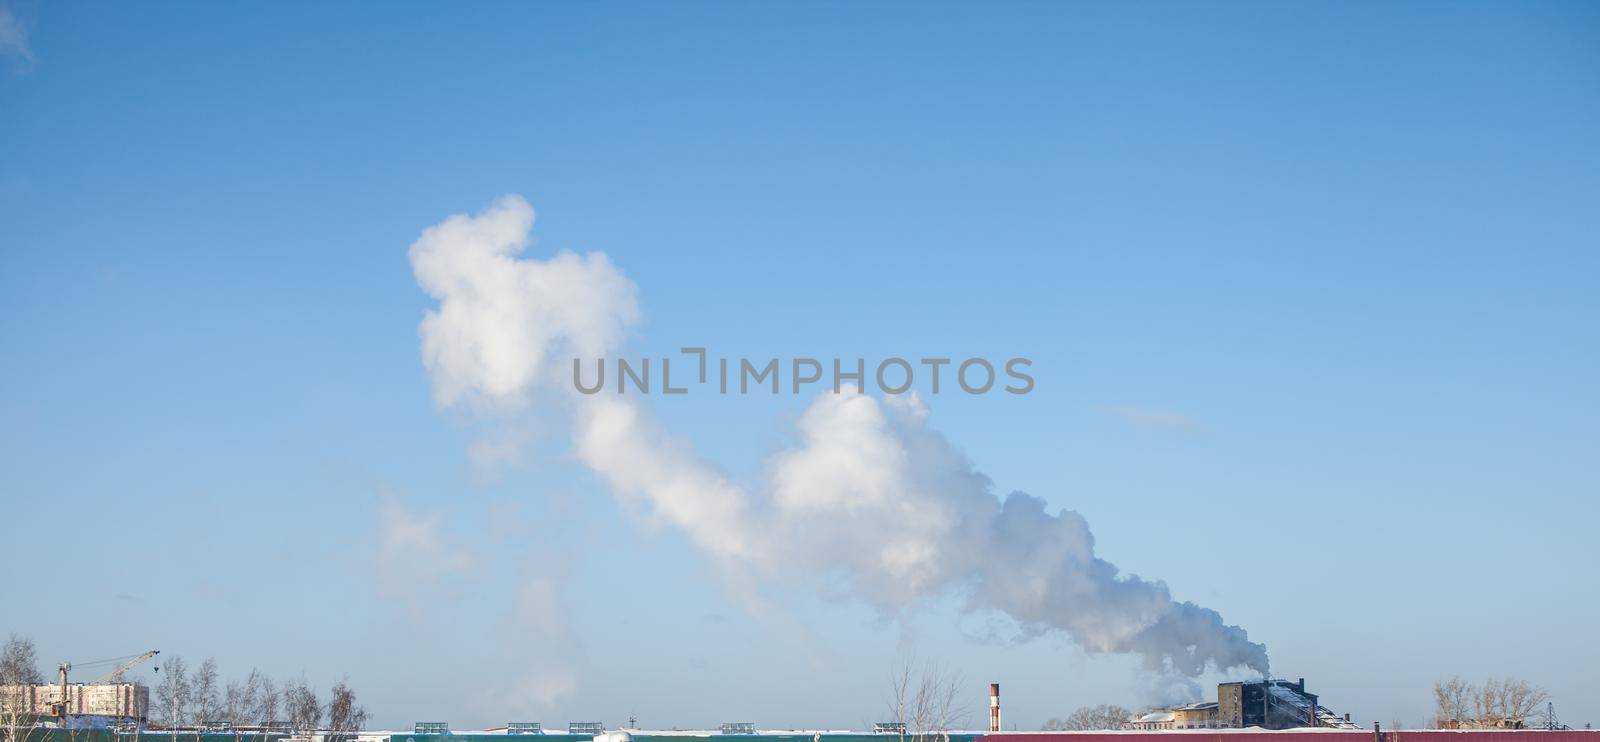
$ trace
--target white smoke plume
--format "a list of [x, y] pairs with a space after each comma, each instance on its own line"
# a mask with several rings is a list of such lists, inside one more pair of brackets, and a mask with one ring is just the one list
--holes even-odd
[[412, 510], [392, 494], [384, 494], [378, 506], [380, 544], [376, 562], [379, 591], [387, 597], [399, 599], [415, 610], [430, 597], [444, 589], [448, 581], [470, 573], [476, 566], [476, 558], [469, 551], [456, 545], [443, 531], [442, 517], [436, 513], [425, 513]]
[[1002, 498], [959, 450], [926, 424], [927, 410], [915, 395], [879, 399], [850, 390], [821, 394], [798, 420], [798, 446], [774, 455], [761, 486], [753, 490], [731, 480], [628, 398], [578, 395], [561, 383], [560, 367], [572, 358], [613, 355], [638, 315], [633, 284], [604, 255], [563, 252], [546, 261], [517, 258], [528, 242], [534, 212], [521, 198], [507, 195], [478, 216], [456, 215], [425, 231], [409, 252], [419, 284], [440, 303], [421, 323], [422, 353], [441, 407], [470, 402], [493, 408], [520, 408], [540, 394], [573, 407], [574, 447], [579, 459], [601, 476], [619, 496], [644, 499], [656, 515], [686, 530], [694, 543], [728, 569], [803, 580], [837, 580], [885, 614], [898, 613], [924, 598], [955, 593], [964, 595], [971, 610], [995, 610], [1012, 617], [1029, 636], [1059, 629], [1088, 651], [1137, 654], [1151, 671], [1194, 677], [1209, 668], [1267, 670], [1266, 649], [1212, 610], [1173, 599], [1164, 583], [1126, 575], [1094, 553], [1094, 539], [1084, 519], [1074, 511], [1047, 512], [1044, 501], [1017, 491]]
[[0, 6], [0, 58], [12, 57], [16, 59], [20, 69], [24, 71], [30, 70], [34, 61], [34, 57], [29, 40], [27, 30], [23, 23], [10, 8]]
[[436, 401], [445, 408], [470, 399], [491, 406], [517, 406], [525, 402], [523, 395], [540, 382], [549, 358], [596, 357], [619, 344], [624, 333], [638, 318], [634, 287], [601, 252], [580, 256], [566, 250], [545, 261], [517, 259], [526, 247], [535, 215], [530, 205], [519, 196], [507, 195], [476, 216], [455, 215], [424, 231], [408, 252], [414, 273], [422, 289], [441, 301], [438, 309], [427, 313], [420, 327], [423, 359], [433, 381]]

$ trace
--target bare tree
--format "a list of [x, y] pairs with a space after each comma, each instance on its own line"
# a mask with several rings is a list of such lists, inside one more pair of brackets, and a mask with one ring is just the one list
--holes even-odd
[[1435, 706], [1434, 716], [1430, 725], [1436, 729], [1446, 729], [1459, 728], [1470, 719], [1469, 699], [1473, 694], [1473, 690], [1469, 684], [1457, 677], [1446, 680], [1438, 681], [1434, 684]]
[[1473, 720], [1476, 726], [1481, 728], [1487, 725], [1498, 726], [1499, 718], [1502, 704], [1499, 683], [1496, 679], [1490, 678], [1485, 684], [1477, 688], [1476, 692], [1472, 694]]
[[[259, 675], [259, 689], [254, 716], [264, 728], [276, 723], [283, 712], [282, 693], [275, 685], [271, 678], [265, 675]], [[252, 670], [252, 677], [257, 677], [256, 673]]]
[[233, 720], [237, 724], [248, 724], [256, 719], [259, 707], [261, 689], [260, 684], [262, 676], [253, 668], [240, 687], [237, 711]]
[[1435, 713], [1431, 724], [1434, 728], [1451, 729], [1475, 729], [1522, 728], [1533, 713], [1549, 699], [1548, 692], [1521, 679], [1489, 679], [1480, 687], [1456, 678], [1435, 683]]
[[1547, 704], [1550, 699], [1548, 691], [1525, 681], [1508, 679], [1502, 682], [1505, 694], [1505, 709], [1508, 717], [1524, 722], [1538, 710], [1540, 706]]
[[960, 701], [962, 681], [959, 674], [947, 672], [937, 664], [926, 664], [920, 670], [909, 660], [896, 668], [891, 675], [891, 692], [888, 709], [893, 721], [902, 726], [901, 739], [916, 742], [947, 742], [949, 731], [958, 728], [968, 713], [968, 706]]
[[329, 740], [345, 740], [351, 738], [364, 727], [368, 717], [367, 710], [356, 704], [355, 695], [348, 685], [347, 680], [342, 680], [331, 689], [327, 708], [328, 716]]
[[196, 724], [214, 720], [220, 715], [219, 690], [219, 680], [215, 658], [208, 658], [195, 670], [192, 681], [192, 716]]
[[1091, 707], [1081, 707], [1073, 712], [1065, 719], [1050, 719], [1044, 727], [1044, 731], [1067, 731], [1112, 730], [1122, 729], [1134, 714], [1130, 710], [1116, 705], [1103, 704]]
[[157, 690], [157, 708], [160, 716], [169, 728], [176, 729], [187, 722], [192, 704], [193, 687], [187, 673], [187, 666], [180, 656], [168, 657], [160, 669], [162, 678]]
[[32, 639], [11, 635], [0, 653], [0, 722], [5, 728], [5, 742], [25, 742], [32, 730], [32, 718], [35, 711], [32, 707], [32, 686], [42, 683], [45, 678], [38, 668], [36, 650]]
[[229, 680], [224, 687], [218, 718], [235, 725], [242, 724], [244, 719], [243, 708], [244, 700], [243, 695], [244, 689], [240, 682]]
[[284, 691], [284, 702], [287, 714], [297, 734], [308, 735], [318, 729], [322, 719], [323, 709], [314, 691], [302, 676], [300, 679], [287, 682]]
[[1548, 692], [1524, 681], [1507, 678], [1488, 680], [1480, 690], [1475, 707], [1480, 725], [1504, 728], [1523, 728], [1528, 717], [1548, 700]]
[[234, 738], [237, 742], [245, 736], [244, 727], [255, 721], [259, 700], [261, 675], [253, 668], [243, 682], [229, 681], [226, 686], [224, 694], [222, 718], [231, 724]]

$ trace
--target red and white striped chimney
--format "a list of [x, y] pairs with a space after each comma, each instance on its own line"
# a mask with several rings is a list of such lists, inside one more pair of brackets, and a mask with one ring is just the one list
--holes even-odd
[[990, 726], [989, 731], [993, 732], [997, 732], [1001, 731], [1001, 716], [999, 696], [999, 683], [990, 683]]

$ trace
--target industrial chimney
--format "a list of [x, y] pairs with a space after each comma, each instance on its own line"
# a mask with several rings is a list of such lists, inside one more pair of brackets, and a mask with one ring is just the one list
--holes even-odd
[[993, 732], [997, 732], [1001, 731], [1001, 716], [999, 696], [999, 683], [990, 683], [990, 726], [989, 731]]

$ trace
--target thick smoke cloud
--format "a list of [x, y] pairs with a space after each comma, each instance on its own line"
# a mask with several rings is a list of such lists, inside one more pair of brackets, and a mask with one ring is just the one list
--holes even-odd
[[523, 395], [535, 387], [550, 357], [596, 357], [619, 344], [625, 331], [639, 318], [634, 287], [601, 252], [580, 256], [565, 250], [546, 261], [520, 260], [517, 256], [526, 248], [535, 213], [529, 204], [519, 196], [505, 195], [477, 216], [455, 215], [424, 231], [408, 252], [418, 285], [440, 301], [438, 309], [426, 313], [420, 328], [423, 359], [433, 381], [436, 401], [445, 408], [470, 399], [492, 406], [516, 406], [524, 401]]
[[1266, 649], [1212, 610], [1173, 599], [1164, 583], [1121, 574], [1117, 566], [1095, 556], [1093, 535], [1076, 511], [1047, 512], [1044, 501], [1018, 491], [1002, 497], [961, 451], [927, 425], [927, 410], [915, 395], [880, 399], [854, 392], [821, 394], [798, 419], [796, 447], [773, 455], [761, 485], [753, 490], [731, 480], [629, 398], [577, 395], [561, 383], [561, 365], [573, 358], [613, 355], [638, 315], [633, 284], [602, 254], [562, 253], [546, 261], [517, 258], [527, 243], [534, 215], [524, 200], [508, 195], [477, 216], [455, 215], [424, 232], [409, 253], [420, 285], [440, 303], [421, 323], [422, 352], [441, 407], [470, 403], [513, 409], [540, 395], [554, 402], [542, 410], [572, 408], [575, 454], [621, 497], [643, 499], [657, 516], [684, 529], [696, 545], [729, 569], [765, 576], [847, 585], [852, 595], [891, 615], [924, 598], [963, 594], [971, 611], [996, 610], [1015, 619], [1029, 635], [1060, 630], [1088, 651], [1139, 655], [1151, 671], [1194, 676], [1210, 668], [1267, 670]]

